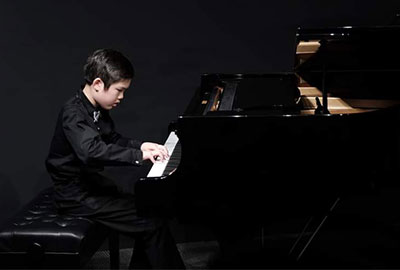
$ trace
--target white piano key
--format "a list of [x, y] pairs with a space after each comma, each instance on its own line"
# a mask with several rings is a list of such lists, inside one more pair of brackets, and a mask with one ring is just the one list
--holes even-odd
[[[156, 161], [153, 165], [147, 176], [148, 177], [161, 177], [167, 165], [169, 160], [165, 160], [163, 161]], [[168, 137], [164, 145], [167, 149], [170, 156], [171, 155], [176, 145], [179, 140], [175, 132], [171, 132]]]

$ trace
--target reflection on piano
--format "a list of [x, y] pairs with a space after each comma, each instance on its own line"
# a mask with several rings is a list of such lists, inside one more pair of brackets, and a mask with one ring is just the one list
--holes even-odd
[[[170, 134], [165, 144], [172, 155], [168, 164], [155, 164], [147, 177], [138, 182], [135, 188], [139, 213], [145, 216], [175, 216], [182, 222], [211, 222], [219, 233], [233, 227], [234, 233], [239, 234], [238, 228], [246, 228], [293, 216], [313, 216], [329, 212], [342, 196], [350, 196], [354, 192], [367, 188], [384, 175], [397, 172], [398, 150], [397, 145], [400, 92], [398, 80], [400, 73], [400, 54], [399, 27], [341, 27], [329, 29], [299, 29], [296, 36], [296, 51], [293, 72], [266, 74], [204, 74], [201, 78], [201, 84], [183, 115], [170, 125]], [[310, 243], [310, 238], [296, 255], [298, 260]], [[317, 226], [323, 225], [324, 218]]]

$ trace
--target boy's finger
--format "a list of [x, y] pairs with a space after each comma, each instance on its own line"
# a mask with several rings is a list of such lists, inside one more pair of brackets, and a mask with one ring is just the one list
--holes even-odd
[[168, 151], [166, 147], [161, 145], [159, 145], [158, 149], [163, 152], [163, 153], [168, 154]]

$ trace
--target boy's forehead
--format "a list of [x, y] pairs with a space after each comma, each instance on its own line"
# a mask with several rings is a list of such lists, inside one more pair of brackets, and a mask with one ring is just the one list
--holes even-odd
[[118, 81], [112, 84], [113, 86], [118, 87], [128, 88], [129, 87], [131, 83], [131, 79], [124, 79], [119, 81]]

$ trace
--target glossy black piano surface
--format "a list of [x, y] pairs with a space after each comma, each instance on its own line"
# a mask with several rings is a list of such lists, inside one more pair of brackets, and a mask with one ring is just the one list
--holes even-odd
[[376, 27], [370, 28], [343, 27], [328, 29], [299, 29], [296, 38], [293, 72], [266, 74], [205, 74], [201, 76], [201, 83], [187, 109], [169, 128], [178, 134], [180, 146], [179, 164], [173, 173], [159, 177], [143, 179], [136, 184], [137, 205], [142, 215], [173, 216], [182, 221], [221, 223], [231, 220], [241, 220], [253, 224], [262, 224], [271, 220], [299, 215], [305, 216], [314, 214], [330, 207], [337, 197], [348, 196], [376, 185], [389, 174], [398, 173], [398, 135], [400, 88], [398, 81], [400, 77], [400, 45], [397, 39], [400, 33], [400, 27]]

